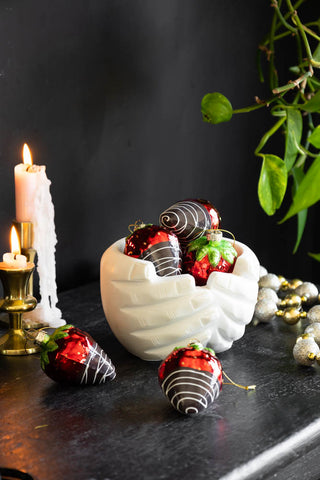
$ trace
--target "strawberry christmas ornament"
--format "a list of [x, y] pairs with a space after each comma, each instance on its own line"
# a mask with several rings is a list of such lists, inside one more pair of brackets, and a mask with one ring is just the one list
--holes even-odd
[[161, 364], [158, 371], [158, 379], [163, 392], [173, 406], [178, 412], [189, 415], [196, 414], [208, 408], [219, 395], [222, 385], [222, 365], [212, 349], [203, 347], [201, 343], [195, 342], [185, 347], [175, 348], [173, 351]]
[[166, 229], [157, 225], [147, 224], [149, 225], [141, 224], [136, 226], [132, 234], [126, 238], [124, 253], [132, 257], [150, 261], [155, 265], [156, 273], [160, 276], [168, 276], [177, 275], [181, 273], [182, 262], [180, 245], [177, 236]]
[[89, 334], [71, 325], [65, 325], [56, 329], [51, 336], [43, 331], [36, 332], [34, 340], [37, 344], [41, 346], [41, 366], [44, 372], [52, 379], [58, 382], [86, 385], [87, 384], [101, 384], [114, 379], [116, 375], [115, 368], [107, 355]]
[[211, 219], [211, 224], [210, 229], [219, 229], [221, 226], [221, 219], [220, 215], [218, 211], [208, 200], [202, 199], [196, 199], [195, 201], [202, 205], [208, 212]]
[[206, 285], [209, 275], [214, 271], [218, 271], [226, 273], [232, 273], [237, 256], [237, 252], [230, 242], [223, 238], [222, 232], [219, 230], [209, 230], [205, 235], [195, 240], [188, 245], [187, 252], [184, 257], [183, 262], [183, 271], [192, 275], [195, 279], [196, 285], [201, 286]]
[[161, 225], [174, 233], [178, 236], [180, 242], [183, 246], [204, 234], [207, 229], [216, 229], [220, 227], [221, 218], [217, 210], [209, 201], [201, 199], [187, 199], [176, 203], [162, 213], [159, 220]]

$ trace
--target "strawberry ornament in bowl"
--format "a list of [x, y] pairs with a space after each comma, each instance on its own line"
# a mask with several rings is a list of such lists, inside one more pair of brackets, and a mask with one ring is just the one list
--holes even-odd
[[192, 275], [195, 279], [196, 285], [201, 286], [206, 285], [209, 276], [212, 272], [217, 271], [227, 273], [232, 272], [238, 254], [236, 250], [229, 241], [223, 238], [223, 234], [221, 230], [216, 230], [210, 229], [205, 232], [205, 235], [198, 238], [189, 243], [186, 253], [183, 260], [183, 271]]
[[162, 276], [166, 276], [177, 275], [181, 273], [181, 251], [178, 239], [174, 234], [162, 227], [150, 224], [139, 223], [134, 225], [134, 230], [126, 239], [124, 253], [129, 256], [143, 260], [151, 261], [155, 267], [157, 275]]
[[186, 199], [176, 203], [161, 213], [159, 220], [161, 225], [175, 234], [176, 234], [182, 246], [184, 246], [195, 239], [203, 235], [207, 229], [216, 229], [220, 227], [221, 219], [218, 211], [208, 200], [200, 199]]

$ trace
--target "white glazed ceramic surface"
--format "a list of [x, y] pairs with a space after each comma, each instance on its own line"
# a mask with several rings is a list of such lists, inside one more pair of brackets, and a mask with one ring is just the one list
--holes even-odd
[[104, 312], [108, 322], [115, 336], [127, 350], [144, 360], [162, 360], [177, 346], [185, 346], [194, 339], [211, 347], [218, 353], [229, 349], [234, 341], [242, 337], [246, 326], [252, 319], [258, 291], [259, 263], [254, 253], [242, 243], [236, 242], [235, 247], [238, 252], [238, 256], [233, 273], [212, 272], [206, 286], [199, 287], [195, 285], [194, 278], [188, 274], [166, 277], [161, 277], [156, 274], [154, 265], [150, 262], [129, 257], [123, 253], [125, 242], [124, 237], [111, 245], [104, 253], [101, 260], [101, 295]]

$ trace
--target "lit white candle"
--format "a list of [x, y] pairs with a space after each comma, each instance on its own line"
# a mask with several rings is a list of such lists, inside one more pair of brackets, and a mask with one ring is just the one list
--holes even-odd
[[14, 170], [15, 182], [16, 212], [16, 220], [19, 222], [25, 222], [30, 221], [33, 225], [33, 247], [37, 253], [37, 271], [39, 275], [39, 285], [41, 300], [34, 312], [36, 314], [37, 310], [41, 310], [42, 320], [46, 322], [50, 326], [56, 328], [66, 323], [61, 317], [61, 312], [56, 305], [58, 301], [56, 281], [55, 258], [55, 248], [57, 241], [55, 232], [54, 213], [54, 208], [50, 192], [51, 181], [47, 178], [45, 166], [33, 165], [31, 153], [27, 145], [28, 144], [24, 144], [23, 151], [23, 164], [16, 165]]
[[3, 262], [0, 263], [0, 268], [5, 269], [22, 269], [30, 267], [31, 263], [27, 263], [27, 259], [25, 255], [21, 255], [20, 245], [16, 229], [12, 226], [10, 235], [11, 251], [10, 253], [3, 253]]
[[31, 153], [27, 144], [24, 144], [23, 149], [23, 163], [16, 165], [14, 169], [15, 187], [16, 218], [17, 222], [26, 222], [31, 221], [34, 214], [34, 205], [31, 200], [36, 193], [39, 186], [43, 183], [45, 175], [45, 166], [33, 165]]

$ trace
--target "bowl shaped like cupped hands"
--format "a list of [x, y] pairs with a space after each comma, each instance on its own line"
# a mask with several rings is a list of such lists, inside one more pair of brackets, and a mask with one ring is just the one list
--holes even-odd
[[144, 360], [162, 360], [177, 346], [184, 346], [196, 339], [204, 345], [208, 345], [218, 353], [229, 349], [234, 341], [242, 337], [246, 326], [252, 319], [258, 292], [259, 262], [252, 250], [240, 242], [234, 242], [238, 254], [233, 273], [212, 272], [205, 286], [196, 287], [194, 278], [188, 274], [164, 277], [158, 276], [151, 262], [130, 257], [124, 254], [125, 239], [122, 238], [110, 246], [103, 254], [100, 267], [100, 282], [102, 303], [105, 315], [112, 331], [119, 341], [128, 351]]

